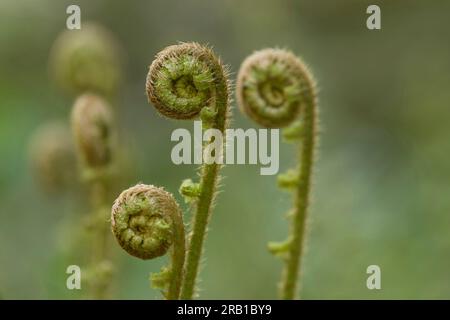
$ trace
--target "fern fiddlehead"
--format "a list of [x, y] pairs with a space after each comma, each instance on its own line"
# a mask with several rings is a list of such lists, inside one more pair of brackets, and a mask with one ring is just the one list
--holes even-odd
[[[169, 46], [157, 54], [156, 58], [150, 66], [146, 84], [146, 90], [149, 100], [161, 114], [169, 118], [178, 119], [194, 119], [199, 117], [203, 123], [203, 128], [212, 128], [217, 129], [224, 133], [229, 115], [229, 83], [226, 70], [211, 49], [196, 43], [183, 43], [178, 45]], [[200, 182], [196, 184], [189, 180], [185, 181], [180, 189], [181, 193], [192, 200], [195, 205], [195, 209], [191, 226], [192, 232], [187, 253], [184, 279], [181, 294], [182, 299], [193, 299], [208, 221], [210, 217], [219, 177], [220, 163], [202, 165]], [[195, 193], [189, 192], [195, 189]]]
[[[71, 122], [73, 134], [79, 157], [81, 166], [82, 177], [89, 185], [91, 189], [92, 203], [93, 211], [90, 224], [93, 238], [92, 241], [92, 268], [96, 268], [106, 264], [108, 259], [107, 251], [108, 234], [107, 211], [108, 213], [107, 197], [109, 192], [108, 187], [108, 180], [113, 157], [113, 148], [114, 126], [112, 114], [109, 106], [107, 102], [98, 96], [93, 94], [83, 94], [75, 102], [71, 116]], [[91, 295], [95, 298], [103, 298], [107, 293], [109, 279], [105, 277], [104, 281], [100, 282], [96, 280], [91, 281]]]
[[284, 242], [278, 243], [269, 243], [269, 250], [276, 255], [282, 257], [284, 261], [284, 268], [280, 285], [280, 298], [285, 299], [295, 299], [302, 256], [304, 249], [306, 221], [310, 199], [311, 178], [312, 174], [315, 148], [317, 137], [317, 103], [315, 83], [311, 74], [301, 60], [290, 52], [278, 49], [265, 49], [254, 53], [243, 62], [238, 75], [237, 84], [237, 99], [239, 108], [253, 120], [266, 127], [272, 128], [285, 127], [283, 134], [286, 141], [299, 141], [299, 168], [289, 170], [284, 174], [278, 176], [278, 183], [281, 188], [286, 188], [294, 192], [294, 207], [289, 216], [290, 222], [288, 239]]
[[112, 231], [121, 247], [131, 255], [143, 259], [152, 259], [164, 255], [172, 245], [171, 264], [169, 268], [164, 268], [162, 272], [153, 276], [153, 283], [162, 289], [166, 298], [171, 300], [179, 298], [183, 274], [183, 268], [185, 256], [185, 240], [184, 227], [180, 208], [171, 194], [163, 189], [150, 185], [139, 184], [122, 192], [113, 204], [111, 218]]
[[113, 128], [113, 119], [110, 108], [107, 102], [99, 96], [92, 94], [85, 94], [78, 97], [73, 107], [71, 118], [73, 133], [78, 149], [81, 163], [86, 172], [86, 178], [89, 179], [89, 175], [95, 174], [89, 170], [96, 170], [100, 168], [107, 168], [111, 163], [112, 158]]
[[61, 33], [56, 40], [52, 48], [50, 55], [50, 69], [53, 76], [58, 85], [66, 91], [75, 94], [82, 94], [86, 92], [92, 92], [108, 97], [116, 93], [119, 83], [121, 75], [120, 60], [120, 47], [114, 37], [109, 30], [98, 24], [93, 22], [85, 22], [81, 30], [67, 30]]
[[74, 172], [76, 168], [75, 154], [69, 128], [64, 122], [56, 121], [51, 121], [40, 126], [33, 135], [30, 144], [30, 157], [33, 174], [41, 187], [46, 191], [52, 193], [56, 193], [73, 188], [75, 177]]
[[111, 101], [115, 97], [118, 90], [121, 76], [121, 48], [112, 33], [104, 27], [94, 22], [86, 22], [80, 30], [65, 30], [58, 36], [50, 52], [49, 67], [56, 84], [67, 92], [78, 97], [72, 109], [71, 124], [81, 171], [82, 180], [87, 184], [90, 191], [92, 211], [88, 218], [86, 229], [92, 243], [89, 252], [92, 256], [88, 270], [83, 273], [88, 285], [88, 295], [94, 298], [104, 298], [108, 294], [113, 270], [107, 244], [110, 235], [107, 221], [109, 193], [114, 181], [113, 167], [117, 165], [117, 154], [113, 154], [117, 149], [112, 146], [115, 135], [115, 128], [109, 104], [106, 100]]

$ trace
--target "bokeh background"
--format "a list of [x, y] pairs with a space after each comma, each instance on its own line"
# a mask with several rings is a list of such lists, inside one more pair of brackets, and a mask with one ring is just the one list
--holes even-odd
[[[183, 202], [177, 191], [182, 178], [194, 177], [195, 166], [174, 166], [170, 159], [172, 129], [182, 126], [192, 130], [192, 123], [171, 121], [161, 118], [147, 102], [144, 86], [148, 66], [159, 49], [179, 41], [195, 41], [211, 44], [229, 66], [234, 79], [242, 60], [256, 49], [275, 46], [292, 49], [309, 64], [319, 82], [321, 126], [320, 149], [316, 171], [301, 295], [306, 299], [358, 298], [371, 299], [450, 299], [450, 2], [445, 0], [425, 1], [300, 0], [188, 1], [24, 1], [1, 0], [0, 9], [0, 297], [8, 299], [70, 299], [79, 297], [79, 293], [65, 289], [66, 266], [78, 262], [66, 260], [70, 230], [77, 227], [77, 215], [84, 215], [87, 200], [82, 191], [52, 195], [46, 194], [33, 178], [29, 161], [29, 140], [36, 128], [53, 118], [67, 121], [75, 97], [65, 94], [54, 83], [48, 72], [49, 51], [58, 34], [65, 29], [67, 5], [78, 4], [82, 11], [82, 21], [97, 21], [110, 30], [123, 48], [124, 74], [115, 108], [121, 142], [130, 162], [129, 169], [117, 192], [139, 181], [164, 186]], [[202, 299], [276, 299], [276, 287], [282, 264], [266, 251], [267, 241], [285, 239], [288, 224], [283, 218], [291, 205], [290, 195], [277, 190], [275, 176], [260, 176], [257, 165], [229, 165], [223, 169], [223, 186], [210, 226], [200, 283]], [[114, 299], [160, 299], [159, 292], [149, 287], [148, 272], [158, 270], [167, 260], [141, 261], [116, 248], [117, 273], [114, 277]], [[382, 12], [382, 30], [370, 32], [366, 27], [366, 9], [369, 4], [379, 4]], [[382, 273], [382, 290], [366, 289], [366, 267], [373, 264], [380, 265]], [[295, 164], [293, 146], [282, 144], [280, 157], [282, 171]], [[234, 107], [233, 127], [249, 128], [256, 126]]]

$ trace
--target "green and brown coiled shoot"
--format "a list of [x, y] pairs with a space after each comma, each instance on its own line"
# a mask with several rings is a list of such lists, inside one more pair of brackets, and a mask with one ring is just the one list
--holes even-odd
[[[169, 46], [157, 54], [149, 69], [146, 85], [146, 90], [149, 102], [165, 117], [173, 119], [188, 120], [201, 119], [203, 128], [214, 128], [224, 133], [228, 123], [230, 99], [230, 88], [226, 69], [211, 49], [196, 43], [184, 43], [176, 45]], [[200, 170], [200, 181], [196, 183], [189, 179], [183, 181], [180, 187], [180, 192], [193, 207], [193, 212], [189, 239], [186, 239], [186, 257], [184, 261], [180, 260], [181, 254], [180, 249], [182, 241], [177, 237], [181, 236], [181, 230], [173, 229], [172, 233], [176, 235], [174, 244], [178, 243], [172, 255], [172, 261], [168, 281], [161, 273], [153, 277], [156, 282], [156, 286], [161, 287], [161, 283], [166, 285], [164, 292], [166, 297], [170, 299], [192, 299], [194, 296], [208, 223], [212, 212], [218, 184], [221, 164], [215, 163], [204, 163]], [[144, 238], [140, 237], [135, 220], [131, 218], [123, 221], [123, 228], [127, 227], [130, 231], [126, 237], [122, 236], [117, 230], [117, 223], [113, 223], [113, 231], [122, 247], [131, 254], [145, 259], [153, 256], [145, 254], [146, 243]], [[151, 210], [143, 211], [138, 210], [144, 217], [138, 219], [148, 227], [146, 231], [151, 234], [160, 233], [162, 238], [166, 233], [151, 229], [156, 228], [155, 224], [150, 225], [145, 222], [151, 220]], [[136, 247], [145, 251], [141, 254], [136, 252]], [[113, 216], [118, 213], [113, 208]], [[147, 201], [152, 201], [150, 194]], [[172, 212], [167, 216], [175, 216]], [[131, 237], [131, 232], [136, 235]], [[150, 186], [146, 188], [156, 188]]]
[[286, 141], [297, 143], [299, 166], [278, 176], [278, 183], [280, 187], [290, 190], [294, 197], [294, 206], [289, 215], [290, 226], [289, 235], [286, 241], [279, 243], [269, 243], [269, 250], [284, 260], [284, 268], [280, 285], [280, 299], [294, 299], [298, 288], [299, 276], [305, 244], [306, 224], [311, 190], [311, 178], [313, 171], [314, 156], [317, 137], [317, 103], [315, 83], [311, 74], [302, 61], [291, 52], [279, 49], [265, 49], [252, 54], [242, 63], [238, 76], [236, 88], [237, 94], [237, 100], [240, 110], [260, 125], [269, 128], [284, 128], [283, 135]]
[[116, 129], [110, 104], [118, 89], [121, 72], [120, 59], [120, 49], [111, 33], [103, 27], [97, 24], [88, 22], [83, 24], [82, 30], [67, 30], [62, 32], [55, 41], [50, 56], [50, 69], [55, 82], [67, 93], [77, 96], [71, 114], [71, 124], [75, 147], [79, 162], [80, 175], [90, 193], [92, 213], [89, 217], [88, 228], [91, 237], [90, 241], [92, 245], [86, 250], [90, 256], [88, 266], [83, 273], [83, 281], [87, 279], [88, 297], [99, 299], [109, 297], [111, 284], [112, 266], [108, 243], [110, 236], [108, 218], [113, 169], [117, 162], [117, 155], [115, 143]]
[[111, 280], [110, 278], [112, 270], [108, 245], [110, 235], [108, 221], [110, 184], [114, 155], [114, 124], [111, 110], [109, 104], [99, 96], [92, 94], [83, 94], [76, 100], [72, 111], [71, 120], [72, 129], [75, 140], [83, 180], [90, 189], [92, 213], [90, 217], [88, 226], [92, 236], [91, 257], [91, 265], [88, 272], [90, 295], [94, 298], [107, 298]]
[[[169, 46], [158, 54], [150, 67], [147, 79], [146, 89], [149, 100], [161, 114], [169, 118], [190, 120], [200, 118], [204, 129], [212, 128], [224, 133], [228, 123], [230, 99], [230, 88], [226, 69], [211, 49], [196, 43], [184, 43], [177, 45]], [[195, 183], [190, 180], [185, 180], [180, 187], [180, 191], [195, 207], [191, 225], [192, 229], [187, 253], [184, 279], [181, 294], [181, 299], [191, 299], [194, 295], [195, 287], [209, 219], [212, 211], [214, 199], [216, 195], [221, 164], [215, 163], [203, 164], [200, 170], [200, 183]]]
[[185, 255], [185, 238], [184, 227], [181, 210], [172, 195], [163, 189], [150, 185], [139, 184], [122, 192], [116, 200], [112, 208], [111, 221], [112, 230], [120, 246], [131, 255], [145, 260], [163, 256], [171, 247], [171, 263], [169, 267], [164, 267], [160, 273], [152, 274], [152, 282], [154, 286], [162, 290], [164, 296], [171, 300], [178, 299], [181, 288]]

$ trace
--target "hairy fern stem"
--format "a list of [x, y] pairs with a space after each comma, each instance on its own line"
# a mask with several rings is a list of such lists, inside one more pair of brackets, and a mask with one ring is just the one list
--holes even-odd
[[[183, 43], [181, 44], [167, 47], [157, 55], [149, 70], [146, 87], [149, 100], [161, 114], [167, 117], [177, 119], [194, 119], [200, 117], [203, 123], [203, 128], [214, 128], [223, 133], [226, 127], [229, 114], [229, 83], [226, 69], [210, 48], [194, 43]], [[211, 214], [219, 177], [220, 164], [202, 164], [200, 182], [195, 184], [190, 180], [184, 181], [179, 191], [195, 206], [191, 224], [192, 232], [189, 240], [181, 295], [181, 299], [192, 299], [195, 294], [195, 288], [208, 224]], [[191, 191], [196, 190], [194, 197]]]
[[317, 102], [315, 88], [315, 83], [311, 74], [302, 61], [289, 51], [277, 49], [265, 49], [254, 53], [245, 60], [240, 69], [237, 82], [237, 98], [240, 109], [257, 123], [270, 128], [285, 127], [283, 134], [287, 141], [298, 143], [299, 148], [298, 167], [278, 176], [278, 183], [281, 188], [285, 188], [294, 193], [294, 207], [289, 216], [290, 222], [288, 240], [278, 243], [269, 243], [269, 250], [284, 260], [284, 268], [280, 285], [280, 299], [294, 299], [298, 288], [300, 269], [305, 245], [307, 217], [310, 199], [311, 180], [313, 168], [315, 148], [317, 136]]

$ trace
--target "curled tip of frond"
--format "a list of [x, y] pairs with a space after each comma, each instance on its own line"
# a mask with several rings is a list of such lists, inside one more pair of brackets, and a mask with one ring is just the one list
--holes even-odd
[[56, 40], [51, 51], [50, 58], [50, 62], [51, 72], [58, 84], [63, 88], [70, 92], [75, 94], [87, 91], [108, 95], [112, 94], [117, 88], [120, 80], [121, 72], [121, 53], [120, 47], [110, 31], [102, 26], [92, 22], [84, 23], [81, 30], [67, 30], [61, 33]]
[[252, 119], [258, 123], [266, 127], [286, 127], [297, 119], [303, 105], [310, 105], [315, 97], [315, 83], [312, 76], [301, 59], [289, 51], [281, 49], [265, 49], [256, 52], [246, 58], [242, 64], [238, 75], [236, 87], [237, 101], [240, 109]]
[[112, 159], [113, 129], [114, 131], [112, 112], [108, 103], [97, 95], [91, 94], [82, 94], [75, 102], [71, 116], [71, 122], [73, 134], [80, 158], [86, 168], [101, 168], [110, 164]]
[[[192, 42], [173, 45], [167, 47], [157, 54], [155, 59], [149, 67], [146, 84], [146, 92], [149, 100], [161, 114], [169, 118], [178, 119], [195, 119], [205, 107], [215, 107], [217, 94], [225, 95], [225, 99], [228, 103], [228, 83], [226, 71], [220, 60], [209, 47]], [[214, 114], [216, 110], [212, 109], [208, 114]]]
[[177, 203], [170, 193], [161, 188], [150, 185], [139, 184], [122, 192], [115, 201], [112, 208], [111, 221], [112, 230], [120, 246], [131, 255], [143, 259], [151, 259], [164, 255], [167, 251], [174, 241], [174, 223], [176, 218], [182, 216]]
[[33, 135], [30, 141], [30, 163], [35, 177], [40, 185], [47, 191], [51, 192], [64, 190], [72, 184], [75, 179], [74, 172], [76, 168], [76, 159], [69, 127], [65, 123], [57, 121], [53, 121], [40, 126]]

